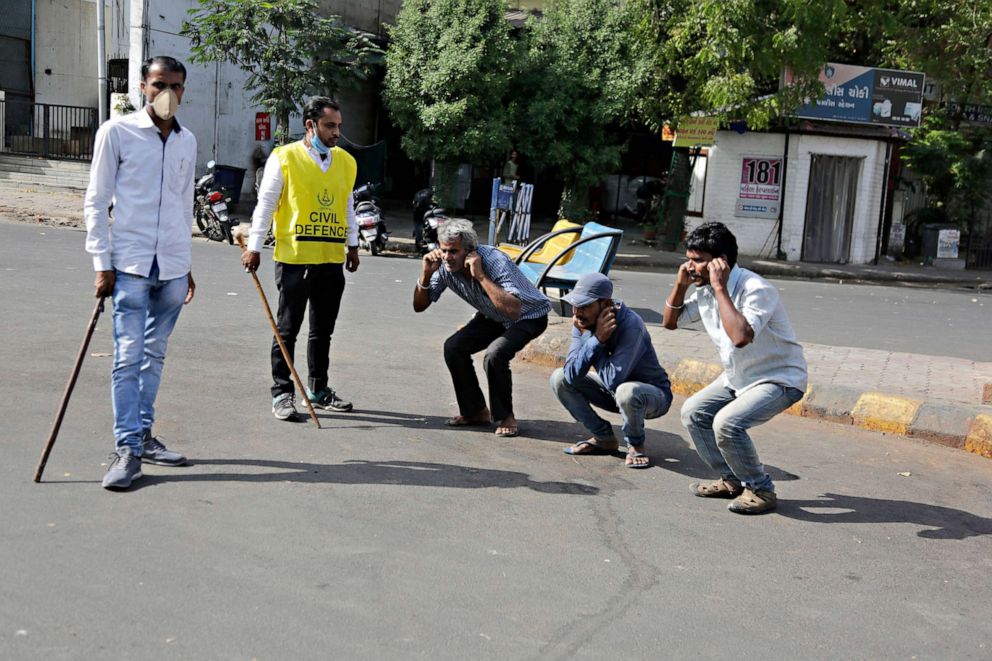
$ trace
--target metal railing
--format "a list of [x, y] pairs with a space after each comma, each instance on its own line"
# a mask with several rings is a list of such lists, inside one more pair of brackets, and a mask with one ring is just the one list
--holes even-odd
[[94, 139], [99, 123], [97, 108], [38, 103], [8, 97], [0, 100], [0, 153], [32, 154], [49, 158], [88, 161], [92, 158]]

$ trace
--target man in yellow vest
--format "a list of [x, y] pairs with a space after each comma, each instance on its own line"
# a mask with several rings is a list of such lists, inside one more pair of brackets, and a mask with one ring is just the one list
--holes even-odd
[[[328, 382], [329, 350], [345, 284], [344, 268], [353, 273], [359, 267], [357, 225], [354, 217], [352, 193], [357, 173], [356, 159], [337, 146], [342, 120], [339, 104], [327, 97], [315, 96], [302, 109], [306, 134], [302, 140], [276, 148], [266, 163], [250, 230], [248, 248], [241, 258], [246, 270], [255, 271], [260, 264], [260, 254], [269, 225], [273, 224], [275, 243], [275, 279], [279, 293], [277, 329], [291, 357], [309, 303], [309, 337], [307, 349], [309, 379], [307, 396], [315, 407], [340, 412], [351, 411], [352, 404], [339, 398]], [[295, 420], [297, 416], [292, 376], [274, 337], [271, 351], [273, 414], [279, 420]]]

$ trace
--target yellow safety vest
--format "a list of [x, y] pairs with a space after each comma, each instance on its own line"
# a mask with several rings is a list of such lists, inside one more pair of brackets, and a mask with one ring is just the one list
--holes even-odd
[[283, 186], [278, 205], [274, 214], [273, 229], [275, 240], [274, 260], [284, 263], [303, 264], [343, 263], [345, 259], [347, 228], [347, 199], [353, 190], [357, 172], [356, 160], [343, 149], [336, 147], [330, 150], [331, 165], [325, 173], [315, 162], [302, 140], [274, 149], [272, 153], [278, 160], [282, 170]]

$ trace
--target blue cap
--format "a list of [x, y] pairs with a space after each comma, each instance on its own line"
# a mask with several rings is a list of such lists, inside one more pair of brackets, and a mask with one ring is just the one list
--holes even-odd
[[582, 307], [590, 304], [598, 300], [611, 298], [613, 293], [613, 285], [608, 277], [598, 272], [584, 274], [579, 278], [573, 290], [562, 298], [574, 307]]

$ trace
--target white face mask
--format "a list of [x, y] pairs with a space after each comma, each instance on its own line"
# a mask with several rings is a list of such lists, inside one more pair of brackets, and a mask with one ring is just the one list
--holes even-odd
[[169, 120], [175, 115], [179, 102], [178, 96], [172, 89], [168, 88], [159, 93], [155, 98], [151, 105], [156, 116], [163, 120]]

